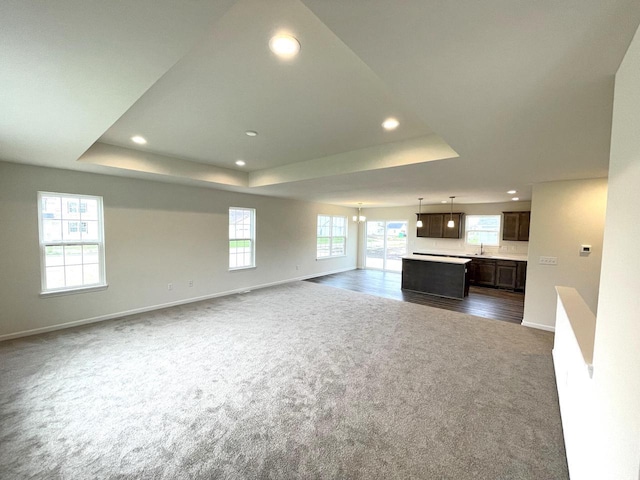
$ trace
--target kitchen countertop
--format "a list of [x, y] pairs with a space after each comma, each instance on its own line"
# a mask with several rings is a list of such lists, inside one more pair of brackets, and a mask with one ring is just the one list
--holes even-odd
[[425, 250], [423, 251], [414, 251], [414, 256], [422, 254], [423, 255], [438, 256], [449, 255], [459, 257], [470, 258], [468, 259], [478, 258], [502, 260], [521, 261], [528, 261], [528, 256], [524, 254], [502, 254], [504, 253], [478, 255], [473, 253], [460, 252], [454, 251], [432, 250]]
[[460, 264], [465, 264], [471, 261], [471, 259], [451, 257], [442, 256], [424, 255], [406, 255], [402, 257], [404, 259], [422, 261], [426, 261], [443, 263]]

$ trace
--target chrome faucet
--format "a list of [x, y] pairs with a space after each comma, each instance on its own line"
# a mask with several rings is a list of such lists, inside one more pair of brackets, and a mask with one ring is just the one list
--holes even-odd
[[480, 251], [479, 255], [483, 255], [484, 251], [483, 253], [483, 243], [481, 243], [480, 246]]

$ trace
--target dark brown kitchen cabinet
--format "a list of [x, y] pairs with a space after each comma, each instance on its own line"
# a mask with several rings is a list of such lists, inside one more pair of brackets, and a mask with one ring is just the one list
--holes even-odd
[[481, 258], [473, 258], [471, 263], [467, 264], [467, 268], [469, 279], [471, 285], [503, 288], [520, 291], [523, 291], [525, 287], [527, 261], [516, 261]]
[[[444, 226], [443, 229], [443, 238], [453, 238], [457, 239], [461, 238], [461, 232], [462, 234], [461, 226], [463, 214], [459, 213], [453, 213], [453, 215], [449, 214], [444, 214], [443, 217]], [[454, 222], [454, 228], [448, 228], [447, 224], [451, 218]]]
[[516, 284], [516, 290], [524, 290], [526, 281], [527, 262], [518, 261], [517, 263]]
[[474, 276], [474, 283], [477, 285], [492, 286], [496, 286], [496, 262], [492, 260], [474, 259], [473, 262], [475, 263]]
[[503, 234], [502, 239], [506, 241], [529, 241], [530, 215], [530, 211], [525, 212], [503, 212]]
[[444, 226], [442, 214], [428, 214], [426, 220], [425, 225], [427, 228], [427, 236], [431, 238], [443, 238], [443, 226]]
[[503, 288], [515, 289], [517, 281], [517, 263], [514, 261], [507, 261], [498, 260], [496, 263], [496, 281], [495, 286]]
[[418, 219], [422, 219], [423, 227], [417, 229], [417, 237], [438, 238], [453, 238], [457, 239], [461, 237], [462, 230], [461, 225], [463, 217], [463, 213], [453, 213], [454, 228], [447, 227], [447, 224], [452, 214], [432, 213], [427, 213], [425, 214], [416, 214]]
[[468, 263], [467, 264], [467, 274], [469, 281], [470, 284], [475, 285], [475, 281], [476, 273], [477, 262], [476, 261], [472, 259], [472, 261]]

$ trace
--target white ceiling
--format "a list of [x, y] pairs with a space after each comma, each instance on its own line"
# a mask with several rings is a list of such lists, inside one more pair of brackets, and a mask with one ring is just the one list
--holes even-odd
[[[370, 0], [242, 0], [185, 2], [158, 0], [87, 2], [83, 0], [32, 1], [2, 0], [0, 14], [0, 160], [189, 184], [345, 205], [385, 206], [414, 204], [418, 196], [433, 204], [454, 195], [460, 203], [508, 201], [507, 189], [517, 189], [522, 200], [530, 199], [532, 184], [545, 181], [607, 176], [614, 74], [639, 23], [640, 5], [637, 0], [564, 0], [560, 2], [502, 1]], [[283, 30], [296, 36], [302, 45], [299, 56], [285, 63], [268, 50], [268, 38]], [[396, 132], [385, 132], [379, 124], [389, 115], [402, 121]], [[149, 143], [140, 147], [129, 140], [132, 135], [143, 135]], [[254, 139], [244, 135], [245, 129], [260, 132]], [[238, 158], [248, 162], [244, 169], [233, 165]]]

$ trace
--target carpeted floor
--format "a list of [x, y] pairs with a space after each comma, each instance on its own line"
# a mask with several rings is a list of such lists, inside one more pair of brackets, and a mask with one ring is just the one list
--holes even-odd
[[298, 281], [280, 286], [0, 344], [0, 479], [290, 479], [568, 479], [551, 355], [553, 334], [525, 327]]

